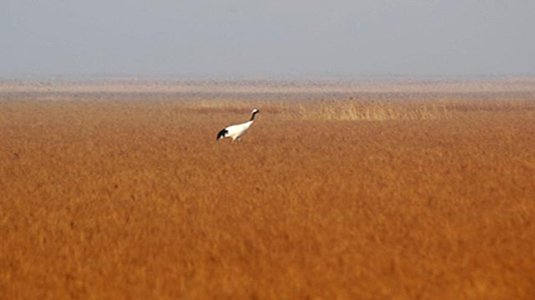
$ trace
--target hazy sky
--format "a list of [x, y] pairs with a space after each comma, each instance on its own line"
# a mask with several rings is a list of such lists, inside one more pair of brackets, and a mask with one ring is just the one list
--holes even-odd
[[29, 75], [181, 75], [194, 74], [217, 75], [339, 74], [350, 75], [519, 75], [535, 73], [535, 0], [333, 0], [329, 1], [267, 0], [90, 0], [0, 0], [0, 76]]

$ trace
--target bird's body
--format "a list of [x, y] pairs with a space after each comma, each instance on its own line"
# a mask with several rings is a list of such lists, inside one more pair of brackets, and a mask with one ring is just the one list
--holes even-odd
[[236, 140], [240, 140], [241, 136], [250, 128], [254, 121], [255, 115], [260, 112], [259, 110], [255, 109], [252, 112], [251, 118], [249, 121], [242, 124], [232, 125], [225, 128], [219, 132], [217, 136], [217, 140], [219, 140], [223, 138], [230, 138], [234, 141]]

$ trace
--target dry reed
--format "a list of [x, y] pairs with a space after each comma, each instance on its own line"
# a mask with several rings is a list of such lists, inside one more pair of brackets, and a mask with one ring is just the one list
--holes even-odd
[[[0, 121], [0, 299], [532, 299], [535, 295], [535, 99], [530, 95], [482, 93], [470, 95], [433, 94], [433, 99], [367, 95], [355, 100], [346, 95], [289, 94], [251, 95], [185, 95], [180, 93], [68, 92], [52, 93], [14, 91], [1, 93]], [[241, 143], [215, 142], [215, 135], [220, 127], [246, 119], [253, 106], [263, 111]]]

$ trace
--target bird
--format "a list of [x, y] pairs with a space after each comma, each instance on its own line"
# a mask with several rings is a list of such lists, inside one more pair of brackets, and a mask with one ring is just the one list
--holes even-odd
[[233, 125], [227, 127], [221, 130], [217, 135], [217, 141], [218, 141], [223, 138], [231, 138], [233, 142], [237, 140], [241, 142], [241, 137], [250, 127], [253, 124], [254, 120], [256, 114], [260, 112], [258, 109], [254, 109], [251, 114], [251, 116], [250, 120], [246, 122], [241, 124]]

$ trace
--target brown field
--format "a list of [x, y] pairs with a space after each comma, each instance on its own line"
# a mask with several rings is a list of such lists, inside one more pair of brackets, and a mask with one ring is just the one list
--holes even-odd
[[[486, 299], [535, 299], [535, 79], [526, 78], [496, 80], [367, 82], [363, 81], [159, 81], [118, 79], [109, 81], [0, 81], [0, 299]], [[262, 111], [241, 143], [215, 142], [217, 132], [225, 126], [245, 121], [254, 107]]]

